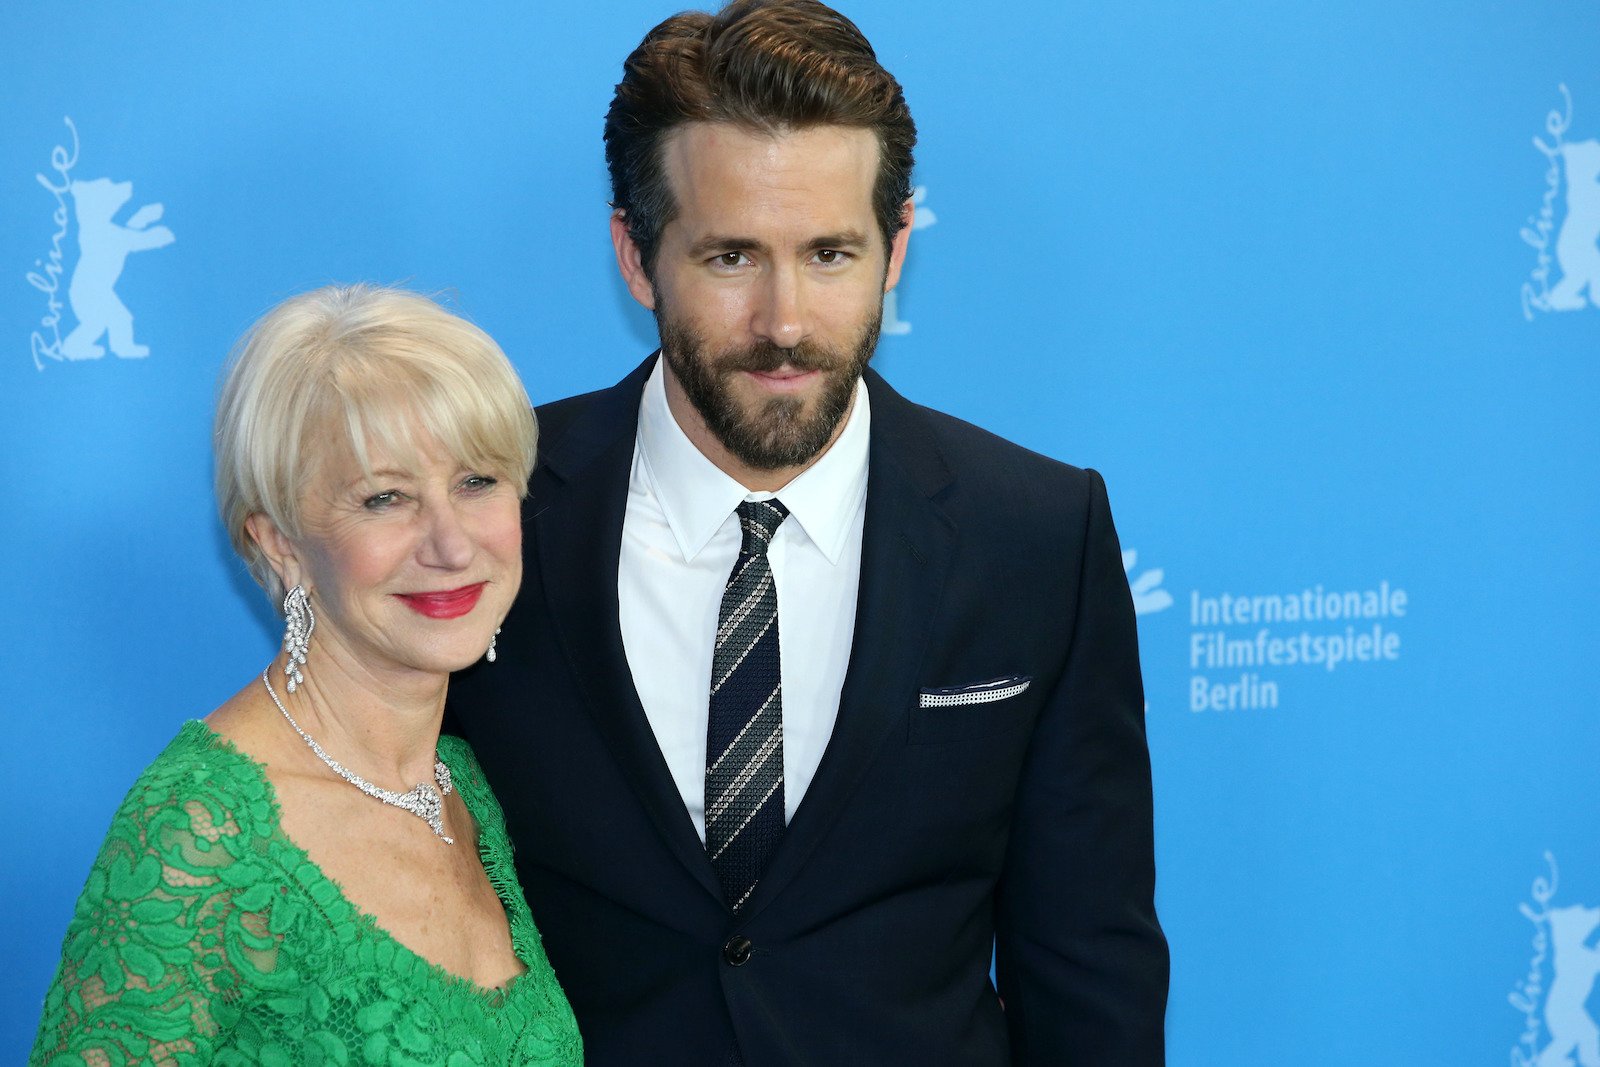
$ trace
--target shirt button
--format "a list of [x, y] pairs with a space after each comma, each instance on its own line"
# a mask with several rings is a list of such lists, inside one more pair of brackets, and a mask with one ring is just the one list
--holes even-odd
[[752, 941], [741, 935], [735, 935], [728, 940], [723, 948], [723, 957], [728, 964], [736, 967], [745, 964], [750, 958], [753, 947]]

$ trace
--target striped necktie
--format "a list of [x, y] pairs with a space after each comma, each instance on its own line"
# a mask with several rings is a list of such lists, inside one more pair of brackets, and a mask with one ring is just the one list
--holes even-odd
[[777, 596], [767, 552], [771, 539], [789, 511], [775, 499], [761, 502], [744, 501], [736, 508], [742, 531], [742, 545], [721, 599], [714, 649], [709, 704], [705, 808], [706, 847], [730, 908], [736, 913], [749, 898], [786, 826], [783, 782], [782, 703]]

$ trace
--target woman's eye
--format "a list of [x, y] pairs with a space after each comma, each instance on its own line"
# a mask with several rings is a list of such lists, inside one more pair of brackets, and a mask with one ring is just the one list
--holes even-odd
[[391, 490], [372, 495], [363, 501], [363, 507], [369, 510], [382, 510], [391, 506], [398, 502], [400, 495], [397, 491]]
[[498, 483], [498, 479], [492, 476], [474, 474], [466, 477], [461, 484], [463, 488], [472, 491], [483, 491], [491, 488]]

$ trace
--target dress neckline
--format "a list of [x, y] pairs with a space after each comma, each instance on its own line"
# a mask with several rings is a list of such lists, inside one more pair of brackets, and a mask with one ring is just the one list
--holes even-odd
[[275, 787], [264, 766], [201, 720], [188, 720], [180, 731], [230, 759], [259, 781], [265, 793], [270, 825], [263, 829], [285, 850], [295, 869], [295, 882], [307, 891], [329, 918], [343, 944], [354, 939], [358, 926], [392, 948], [408, 969], [425, 971], [447, 988], [456, 989], [492, 1008], [504, 1007], [518, 990], [528, 986], [540, 951], [539, 938], [512, 866], [509, 841], [498, 813], [485, 809], [477, 773], [471, 773], [465, 761], [471, 758], [464, 743], [442, 734], [438, 748], [439, 757], [448, 767], [475, 826], [478, 857], [507, 919], [513, 952], [525, 969], [499, 987], [486, 987], [453, 972], [415, 951], [351, 899], [341, 884], [327, 874], [308, 852], [284, 831]]

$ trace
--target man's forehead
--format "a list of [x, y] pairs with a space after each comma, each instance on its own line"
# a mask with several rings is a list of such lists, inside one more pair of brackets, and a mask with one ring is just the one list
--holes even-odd
[[663, 164], [679, 217], [709, 224], [718, 219], [740, 219], [749, 223], [786, 220], [796, 223], [813, 216], [818, 224], [835, 227], [873, 213], [872, 196], [880, 148], [873, 132], [862, 128], [832, 125], [766, 130], [725, 122], [695, 122], [676, 128], [663, 144]]

